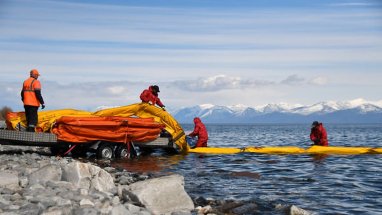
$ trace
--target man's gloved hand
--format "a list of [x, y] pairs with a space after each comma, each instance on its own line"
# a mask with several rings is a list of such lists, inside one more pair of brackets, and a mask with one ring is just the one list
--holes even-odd
[[167, 111], [166, 110], [164, 105], [163, 107], [161, 107], [163, 111]]
[[41, 104], [41, 109], [44, 109], [45, 107], [45, 105], [43, 104]]
[[152, 101], [149, 101], [148, 103], [149, 105], [153, 105]]

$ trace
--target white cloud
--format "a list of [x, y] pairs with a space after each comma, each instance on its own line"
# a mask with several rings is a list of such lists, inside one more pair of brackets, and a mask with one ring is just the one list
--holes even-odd
[[317, 85], [323, 85], [327, 84], [328, 81], [326, 77], [318, 76], [319, 77], [314, 77], [314, 78], [310, 80], [310, 83]]
[[111, 94], [118, 95], [126, 92], [127, 90], [125, 87], [121, 86], [110, 86], [112, 87], [108, 87], [107, 89]]
[[303, 83], [304, 83], [305, 79], [295, 74], [289, 76], [285, 79], [280, 82], [281, 84], [292, 85], [297, 85]]
[[173, 85], [183, 90], [196, 91], [219, 91], [233, 89], [238, 89], [253, 88], [275, 84], [272, 81], [260, 80], [243, 79], [240, 77], [231, 76], [223, 75], [217, 75], [215, 76], [199, 78], [195, 80], [189, 80], [175, 81], [169, 85]]

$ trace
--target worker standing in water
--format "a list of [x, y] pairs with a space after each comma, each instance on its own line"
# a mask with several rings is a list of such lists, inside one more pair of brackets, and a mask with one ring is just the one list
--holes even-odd
[[318, 122], [319, 121], [314, 121], [312, 124], [310, 136], [311, 141], [315, 142], [314, 143], [314, 145], [324, 146], [328, 146], [328, 142], [326, 129], [324, 128], [323, 124]]
[[30, 132], [35, 132], [35, 129], [37, 125], [38, 119], [38, 109], [41, 104], [41, 108], [44, 109], [45, 107], [43, 98], [41, 94], [41, 84], [38, 78], [40, 75], [37, 69], [32, 69], [30, 72], [30, 77], [26, 80], [23, 83], [23, 85], [21, 93], [21, 97], [24, 105], [25, 113], [27, 124], [27, 128], [26, 130]]
[[146, 89], [141, 93], [140, 98], [142, 101], [143, 102], [148, 103], [151, 105], [157, 105], [160, 107], [165, 111], [165, 107], [161, 101], [158, 96], [158, 94], [160, 91], [158, 86], [156, 85], [152, 85], [147, 89]]
[[191, 148], [202, 147], [207, 147], [208, 137], [208, 133], [206, 128], [199, 117], [195, 117], [194, 120], [194, 131], [187, 135], [191, 137], [196, 137], [197, 135], [198, 139], [196, 145], [193, 147]]

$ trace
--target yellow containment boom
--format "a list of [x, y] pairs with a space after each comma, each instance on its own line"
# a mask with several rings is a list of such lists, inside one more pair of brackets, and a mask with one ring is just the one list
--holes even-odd
[[382, 148], [362, 147], [343, 147], [331, 146], [327, 147], [323, 146], [313, 146], [307, 149], [291, 146], [275, 146], [273, 147], [257, 147], [235, 148], [222, 148], [206, 147], [202, 147], [191, 149], [189, 149], [189, 153], [214, 154], [227, 154], [246, 153], [269, 154], [382, 154]]
[[[49, 131], [57, 119], [63, 116], [90, 116], [91, 112], [79, 110], [71, 109], [62, 109], [60, 110], [39, 111], [38, 114], [38, 122], [37, 127], [41, 128], [43, 132], [45, 132]], [[24, 127], [28, 126], [27, 125], [25, 114], [24, 112], [14, 112], [14, 116], [13, 116], [7, 119], [10, 123], [13, 129], [17, 129], [17, 128], [19, 124]]]

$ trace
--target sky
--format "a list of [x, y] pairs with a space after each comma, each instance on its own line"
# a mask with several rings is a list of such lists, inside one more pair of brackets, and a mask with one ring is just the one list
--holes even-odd
[[154, 84], [160, 87], [159, 97], [169, 109], [206, 104], [224, 105], [228, 106], [240, 104], [254, 107], [272, 103], [283, 103], [308, 105], [324, 101], [343, 101], [361, 98], [370, 101], [382, 101], [382, 1], [372, 0], [321, 0], [317, 1], [291, 0], [110, 0], [0, 0], [0, 106], [7, 106], [16, 111], [23, 110], [20, 94], [22, 82], [29, 77], [29, 71], [34, 68], [39, 70], [43, 96], [48, 110], [70, 108], [88, 110], [94, 110], [101, 106], [113, 107], [140, 102], [139, 95], [145, 89]]

